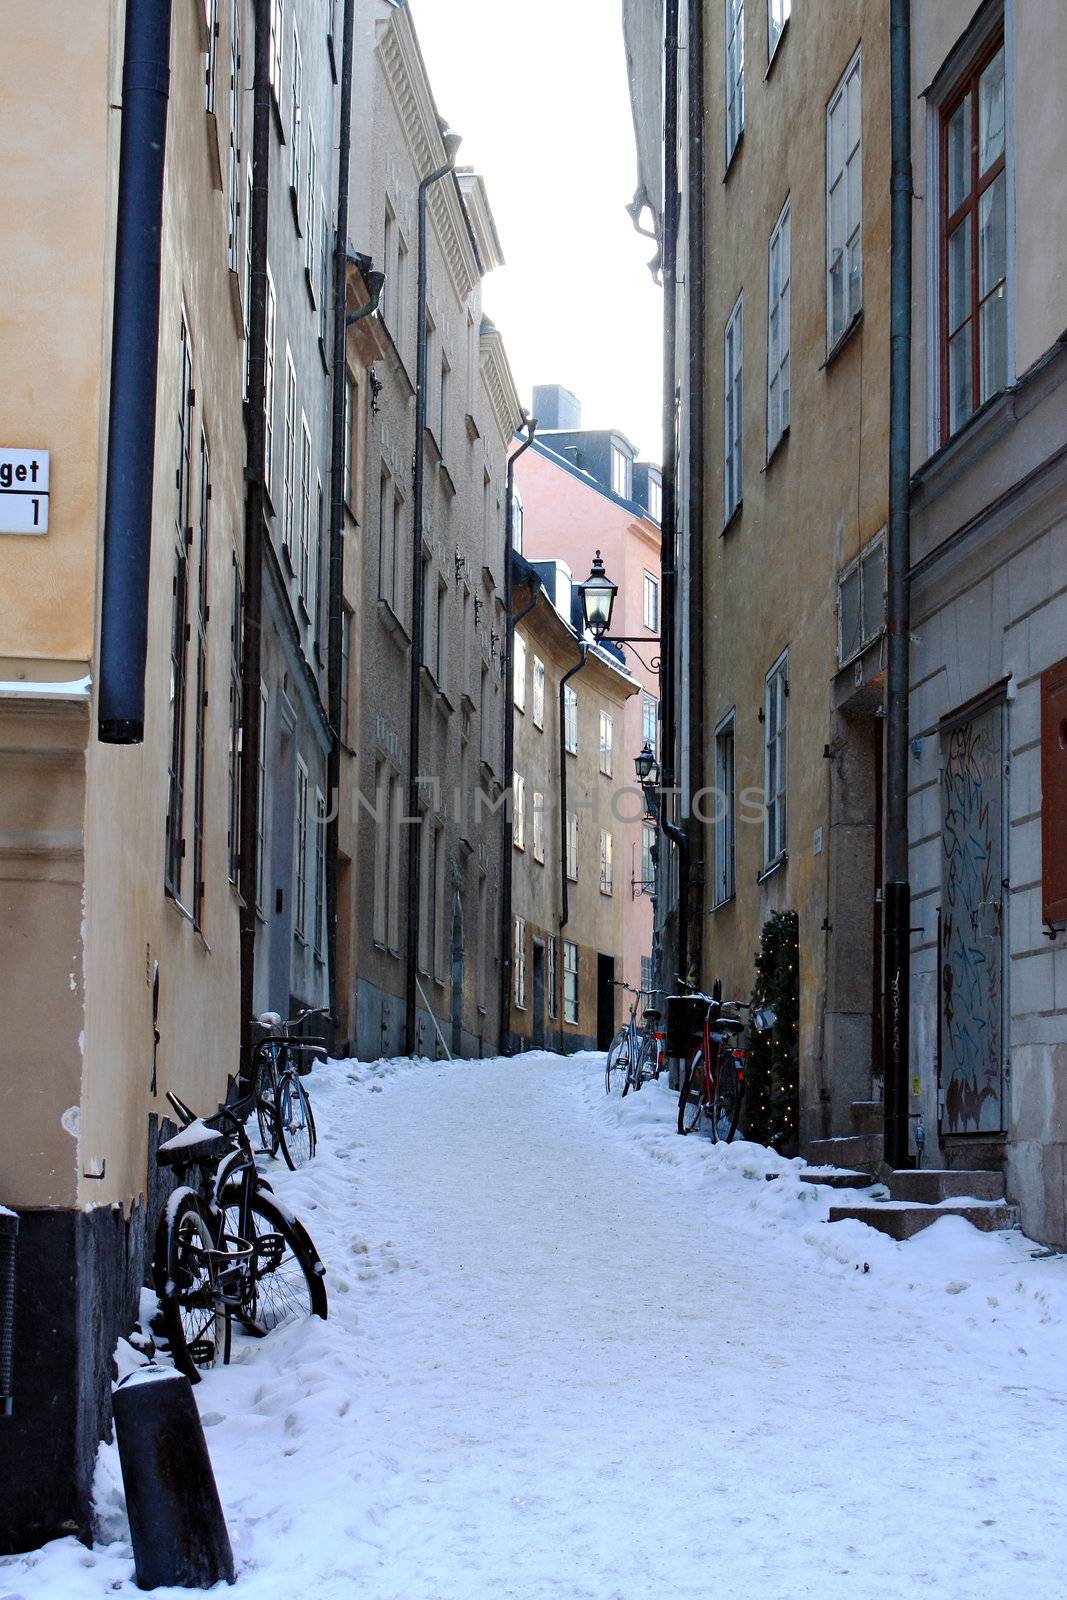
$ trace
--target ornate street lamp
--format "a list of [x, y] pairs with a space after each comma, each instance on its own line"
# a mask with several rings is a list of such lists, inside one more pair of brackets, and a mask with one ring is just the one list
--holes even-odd
[[589, 577], [579, 587], [585, 629], [592, 634], [598, 644], [610, 628], [613, 610], [618, 587], [606, 574], [599, 548], [595, 555]]

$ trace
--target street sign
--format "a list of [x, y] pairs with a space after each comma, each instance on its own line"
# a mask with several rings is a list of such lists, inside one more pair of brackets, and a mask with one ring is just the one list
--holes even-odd
[[43, 450], [0, 447], [0, 534], [44, 534], [48, 528], [50, 452]]

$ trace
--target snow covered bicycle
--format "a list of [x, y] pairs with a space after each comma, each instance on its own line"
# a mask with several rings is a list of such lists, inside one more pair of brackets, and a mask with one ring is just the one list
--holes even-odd
[[276, 1012], [265, 1012], [256, 1019], [257, 1029], [266, 1031], [253, 1045], [253, 1089], [261, 1152], [273, 1156], [280, 1153], [291, 1171], [309, 1161], [315, 1152], [317, 1137], [309, 1096], [300, 1079], [309, 1071], [312, 1060], [325, 1058], [325, 1039], [302, 1037], [296, 1031], [314, 1017], [327, 1018], [324, 1008], [303, 1011], [285, 1022]]
[[275, 1198], [270, 1185], [258, 1171], [245, 1125], [253, 1109], [251, 1095], [228, 1100], [211, 1119], [200, 1119], [175, 1093], [166, 1095], [183, 1127], [157, 1148], [157, 1162], [185, 1179], [171, 1194], [159, 1223], [152, 1274], [160, 1305], [162, 1328], [176, 1366], [195, 1383], [202, 1368], [229, 1361], [234, 1318], [252, 1336], [261, 1337], [294, 1317], [327, 1316], [325, 1269], [306, 1230]]
[[682, 1023], [689, 1033], [689, 1048], [685, 1056], [678, 1103], [677, 1130], [682, 1136], [706, 1128], [713, 1142], [731, 1143], [737, 1132], [744, 1098], [746, 1051], [737, 1046], [737, 1038], [748, 1024], [737, 1012], [749, 1011], [753, 1028], [761, 1032], [773, 1026], [777, 1018], [769, 1008], [753, 1008], [749, 1002], [722, 999], [720, 982], [716, 979], [711, 996], [701, 993], [680, 979], [688, 993], [682, 997], [671, 997], [667, 1006], [682, 1014]]
[[644, 1009], [641, 1026], [637, 1022], [637, 1011], [642, 998], [653, 998], [653, 991], [632, 988], [622, 980], [615, 980], [615, 985], [633, 996], [628, 1021], [616, 1034], [609, 1048], [605, 1066], [605, 1087], [607, 1095], [619, 1090], [624, 1097], [631, 1088], [638, 1091], [644, 1082], [659, 1077], [664, 1064], [663, 1035], [655, 1030], [661, 1014], [657, 1010]]

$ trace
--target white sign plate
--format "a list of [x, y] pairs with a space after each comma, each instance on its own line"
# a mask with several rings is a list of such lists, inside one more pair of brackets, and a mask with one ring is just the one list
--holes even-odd
[[42, 450], [0, 447], [0, 533], [43, 534], [48, 530], [50, 452]]

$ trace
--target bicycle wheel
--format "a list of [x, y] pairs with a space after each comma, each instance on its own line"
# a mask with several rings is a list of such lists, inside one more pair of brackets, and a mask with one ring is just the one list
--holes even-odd
[[714, 1142], [731, 1142], [737, 1130], [743, 1096], [743, 1080], [741, 1072], [731, 1052], [724, 1049], [720, 1054], [713, 1098], [712, 1115], [710, 1119], [711, 1137]]
[[227, 1357], [228, 1329], [225, 1309], [219, 1297], [217, 1278], [217, 1250], [211, 1217], [200, 1197], [189, 1190], [163, 1214], [154, 1262], [154, 1277], [161, 1310], [161, 1323], [175, 1366], [194, 1383], [199, 1382], [199, 1369], [211, 1367]]
[[[704, 1088], [703, 1055], [702, 1049], [697, 1049], [687, 1067], [679, 1096], [677, 1130], [679, 1134], [687, 1134], [698, 1131], [705, 1116], [705, 1108], [703, 1098]], [[697, 1100], [690, 1102], [690, 1095], [695, 1088]]]
[[656, 1042], [650, 1035], [644, 1035], [639, 1048], [637, 1062], [634, 1074], [634, 1090], [639, 1090], [644, 1082], [651, 1080], [658, 1075], [657, 1067], [658, 1055]]
[[[328, 1307], [323, 1265], [304, 1226], [266, 1193], [259, 1191], [252, 1196], [251, 1207], [255, 1236], [253, 1240], [254, 1267], [248, 1292], [237, 1316], [248, 1332], [263, 1337], [275, 1328], [293, 1320], [314, 1315], [326, 1320]], [[228, 1229], [236, 1230], [240, 1192], [235, 1187], [226, 1191], [223, 1197]]]
[[278, 1094], [278, 1135], [281, 1152], [291, 1171], [309, 1161], [316, 1151], [316, 1131], [309, 1098], [300, 1080], [294, 1072], [287, 1071], [282, 1077]]
[[274, 1049], [262, 1051], [257, 1062], [255, 1077], [255, 1101], [261, 1153], [273, 1155], [277, 1153], [279, 1140], [278, 1091], [278, 1076]]
[[609, 1095], [622, 1084], [624, 1093], [628, 1061], [628, 1033], [626, 1028], [622, 1028], [615, 1035], [608, 1050], [605, 1069], [605, 1090]]

